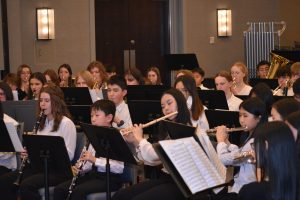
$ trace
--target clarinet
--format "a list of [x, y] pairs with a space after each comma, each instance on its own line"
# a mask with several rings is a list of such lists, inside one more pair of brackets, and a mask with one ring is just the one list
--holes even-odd
[[85, 145], [80, 155], [80, 157], [78, 161], [77, 160], [78, 169], [78, 173], [72, 177], [71, 183], [68, 189], [68, 195], [66, 199], [67, 200], [71, 200], [71, 197], [75, 187], [76, 187], [76, 183], [79, 177], [84, 166], [87, 162], [87, 160], [80, 160], [81, 156], [82, 158], [83, 153], [87, 151], [89, 146], [90, 142], [87, 142], [87, 143], [86, 147]]
[[[20, 166], [18, 170], [18, 176], [17, 178], [13, 184], [18, 187], [20, 186], [23, 176], [24, 170], [28, 162], [28, 157], [24, 157], [21, 162]], [[37, 131], [40, 125], [40, 123], [45, 116], [43, 112], [43, 111], [42, 109], [38, 117], [33, 129], [33, 133], [31, 134], [36, 135], [37, 133]]]

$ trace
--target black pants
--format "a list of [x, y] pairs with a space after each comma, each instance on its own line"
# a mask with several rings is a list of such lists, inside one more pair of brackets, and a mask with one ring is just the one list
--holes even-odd
[[0, 177], [5, 174], [11, 172], [11, 170], [3, 166], [0, 166]]
[[119, 190], [112, 198], [114, 200], [167, 200], [165, 199], [180, 200], [185, 199], [183, 195], [179, 189], [170, 176], [165, 174], [166, 175], [161, 175], [159, 179], [155, 180], [151, 180], [142, 182], [132, 186], [131, 187]]
[[[76, 185], [72, 193], [72, 200], [80, 200], [85, 199], [86, 196], [93, 193], [105, 192], [106, 190], [106, 174], [93, 171], [90, 172], [78, 178]], [[68, 189], [70, 185], [71, 181], [72, 180], [68, 180], [68, 181], [62, 183], [56, 186], [54, 190], [54, 200], [65, 200], [68, 194]], [[110, 191], [114, 191], [118, 190], [121, 186], [121, 180], [120, 175], [115, 174], [111, 174], [110, 177]]]

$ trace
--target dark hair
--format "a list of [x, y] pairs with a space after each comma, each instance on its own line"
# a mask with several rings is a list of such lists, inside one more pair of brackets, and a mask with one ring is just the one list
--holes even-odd
[[200, 74], [204, 79], [205, 73], [205, 72], [202, 68], [198, 67], [197, 68], [193, 68], [192, 71], [192, 73], [197, 73]]
[[188, 75], [182, 75], [175, 79], [174, 87], [176, 87], [177, 83], [182, 82], [185, 88], [189, 93], [191, 95], [192, 99], [191, 113], [193, 120], [198, 120], [200, 116], [203, 112], [204, 108], [202, 103], [198, 95], [196, 85], [194, 78]]
[[8, 84], [11, 84], [16, 86], [17, 88], [18, 86], [18, 80], [19, 82], [17, 75], [14, 73], [9, 73], [7, 74], [6, 74], [3, 80], [5, 82]]
[[266, 65], [270, 66], [270, 62], [265, 60], [263, 60], [259, 62], [256, 67], [256, 70], [259, 70], [259, 67], [265, 65]]
[[266, 106], [265, 104], [260, 98], [256, 97], [252, 97], [245, 100], [241, 103], [239, 107], [240, 109], [242, 108], [248, 112], [252, 114], [256, 117], [260, 117], [260, 121], [259, 121], [258, 125], [267, 122], [268, 117], [266, 113]]
[[[110, 114], [113, 116], [112, 119], [112, 121], [115, 115], [116, 109], [116, 108], [115, 104], [112, 101], [103, 99], [102, 100], [98, 100], [92, 104], [91, 108], [91, 112], [93, 110], [98, 111], [96, 110], [100, 110], [104, 112], [106, 116]], [[113, 121], [109, 122], [112, 123], [112, 122]]]
[[156, 85], [161, 85], [162, 84], [160, 71], [158, 67], [154, 66], [149, 67], [147, 70], [147, 74], [146, 72], [148, 78], [148, 73], [151, 71], [155, 72], [157, 76], [157, 80]]
[[23, 64], [19, 66], [17, 70], [18, 82], [18, 88], [21, 88], [21, 84], [22, 82], [20, 77], [21, 77], [22, 70], [25, 68], [28, 68], [31, 76], [32, 72], [31, 67], [25, 64]]
[[144, 77], [143, 76], [141, 72], [138, 68], [131, 68], [127, 70], [126, 70], [124, 74], [124, 78], [126, 74], [127, 75], [132, 75], [137, 81], [140, 85], [144, 85], [145, 83]]
[[107, 80], [107, 85], [117, 85], [123, 90], [127, 90], [127, 86], [126, 81], [123, 76], [117, 75], [113, 75], [113, 77], [112, 75], [108, 81]]
[[[34, 78], [35, 79], [39, 80], [42, 84], [44, 86], [46, 83], [47, 82], [45, 77], [43, 73], [39, 72], [36, 72], [32, 74], [31, 75], [29, 79], [29, 83], [30, 81], [30, 80]], [[29, 87], [28, 98], [31, 99], [33, 98], [33, 90], [32, 92], [31, 87]]]
[[290, 114], [296, 111], [300, 110], [300, 103], [296, 100], [293, 98], [284, 98], [274, 103], [272, 106], [281, 116], [281, 117], [284, 121], [286, 117]]
[[54, 71], [56, 70], [50, 69], [46, 69], [48, 70], [45, 70], [43, 74], [46, 76], [47, 75], [48, 75], [53, 83], [54, 84], [59, 86], [59, 84], [60, 80], [58, 74]]
[[111, 73], [116, 72], [116, 66], [113, 64], [109, 64], [105, 65], [105, 68], [107, 73]]
[[58, 70], [58, 74], [59, 82], [61, 82], [61, 78], [59, 76], [60, 69], [63, 68], [67, 69], [68, 73], [69, 71], [70, 76], [68, 78], [68, 87], [74, 87], [74, 85], [72, 81], [72, 69], [70, 65], [68, 64], [63, 64], [59, 66]]
[[255, 131], [256, 136], [254, 139], [256, 158], [259, 158], [258, 164], [262, 169], [269, 179], [268, 190], [270, 191], [265, 191], [270, 195], [272, 200], [287, 200], [296, 199], [298, 186], [297, 188], [298, 171], [297, 167], [298, 161], [296, 150], [296, 146], [293, 138], [292, 133], [288, 126], [284, 122], [278, 121], [274, 121], [262, 125], [258, 127]]
[[291, 125], [297, 130], [297, 137], [296, 141], [297, 147], [298, 156], [300, 159], [300, 111], [296, 111], [298, 112], [294, 112], [290, 114], [286, 117], [286, 121]]
[[293, 84], [293, 91], [295, 95], [300, 95], [300, 78], [298, 78]]
[[164, 94], [168, 94], [172, 96], [173, 96], [177, 104], [178, 113], [176, 119], [174, 120], [178, 123], [186, 124], [191, 125], [192, 125], [190, 117], [190, 113], [187, 106], [186, 101], [186, 100], [183, 95], [180, 91], [174, 88], [172, 88], [164, 92], [162, 96], [166, 95]]
[[291, 77], [291, 73], [290, 68], [289, 66], [281, 66], [281, 68], [280, 66], [276, 72], [276, 76], [277, 78], [285, 76]]
[[0, 84], [0, 89], [2, 89], [4, 94], [6, 98], [6, 102], [7, 101], [13, 100], [13, 95], [12, 91], [10, 87], [7, 83], [1, 81]]
[[273, 102], [274, 102], [273, 94], [270, 87], [266, 84], [262, 82], [260, 82], [253, 87], [250, 92], [249, 97], [253, 97], [253, 94], [254, 96], [259, 98], [264, 102], [266, 106], [267, 114], [270, 115]]
[[[71, 116], [66, 105], [64, 101], [64, 94], [60, 87], [57, 86], [53, 84], [51, 84], [41, 89], [41, 93], [46, 93], [50, 95], [51, 103], [52, 114], [54, 118], [54, 120], [53, 129], [50, 131], [54, 132], [58, 130], [60, 124], [63, 117], [64, 116], [71, 118]], [[43, 130], [43, 129], [45, 125], [45, 119], [41, 121], [39, 130]], [[40, 106], [39, 108], [39, 113], [40, 111]]]

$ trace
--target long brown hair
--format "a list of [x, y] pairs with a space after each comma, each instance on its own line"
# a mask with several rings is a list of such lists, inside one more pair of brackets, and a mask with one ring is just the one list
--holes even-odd
[[[61, 89], [57, 86], [53, 84], [50, 85], [45, 87], [44, 87], [41, 89], [41, 93], [45, 93], [49, 94], [51, 102], [51, 111], [54, 118], [54, 120], [53, 129], [50, 131], [54, 132], [57, 131], [62, 120], [64, 116], [70, 118], [71, 115], [70, 114], [64, 101], [64, 95]], [[39, 130], [43, 130], [45, 126], [45, 120], [42, 120], [40, 124], [40, 126]], [[41, 111], [39, 105], [39, 112]]]

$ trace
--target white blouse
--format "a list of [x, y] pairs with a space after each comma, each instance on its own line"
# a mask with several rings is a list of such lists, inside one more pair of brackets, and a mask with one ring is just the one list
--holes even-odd
[[126, 128], [128, 127], [132, 127], [133, 125], [132, 123], [130, 114], [128, 106], [125, 102], [126, 101], [122, 101], [116, 108], [116, 112], [115, 114], [119, 119], [124, 121], [124, 124], [121, 126], [119, 128], [115, 122], [113, 122], [112, 126], [118, 129]]
[[239, 111], [239, 107], [240, 105], [243, 101], [239, 98], [233, 95], [233, 94], [230, 96], [231, 97], [227, 99], [227, 103], [230, 111]]

